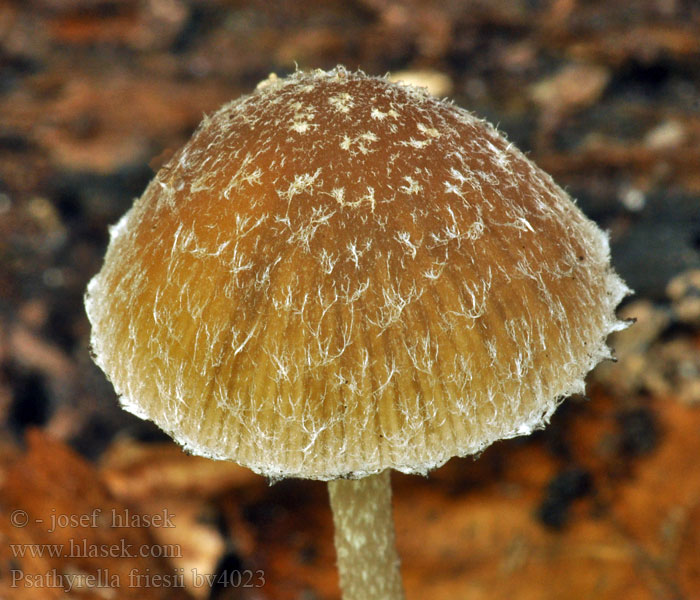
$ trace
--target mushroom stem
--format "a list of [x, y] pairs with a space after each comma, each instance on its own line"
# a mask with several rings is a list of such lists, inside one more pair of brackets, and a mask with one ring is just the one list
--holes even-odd
[[328, 486], [335, 527], [335, 543], [343, 600], [404, 600], [404, 594], [400, 571], [400, 563], [396, 549], [394, 526], [392, 514], [390, 470], [359, 479], [329, 481]]

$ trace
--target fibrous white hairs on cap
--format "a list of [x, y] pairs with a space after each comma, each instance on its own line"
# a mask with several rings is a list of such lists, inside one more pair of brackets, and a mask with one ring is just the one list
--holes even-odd
[[583, 391], [585, 373], [610, 355], [606, 335], [624, 326], [613, 311], [628, 289], [610, 267], [607, 236], [582, 214], [564, 191], [489, 125], [464, 110], [410, 87], [338, 69], [273, 80], [207, 117], [188, 144], [161, 170], [129, 213], [114, 228], [104, 267], [89, 286], [86, 302], [95, 354], [128, 410], [154, 421], [193, 453], [236, 461], [272, 478], [294, 476], [321, 479], [362, 476], [389, 468], [422, 474], [454, 457], [477, 453], [498, 439], [527, 434], [546, 423], [563, 397]]

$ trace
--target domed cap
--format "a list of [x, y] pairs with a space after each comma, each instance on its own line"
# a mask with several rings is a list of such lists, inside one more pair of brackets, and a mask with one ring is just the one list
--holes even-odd
[[484, 121], [421, 90], [338, 68], [330, 72], [297, 73], [283, 80], [269, 79], [250, 95], [231, 102], [204, 120], [190, 141], [161, 170], [129, 212], [113, 228], [103, 269], [89, 284], [86, 302], [96, 360], [109, 377], [127, 410], [155, 422], [193, 453], [235, 461], [272, 478], [294, 476], [321, 479], [365, 475], [389, 468], [423, 473], [453, 457], [476, 453], [497, 439], [526, 434], [545, 423], [563, 397], [583, 390], [585, 373], [609, 354], [605, 336], [622, 326], [613, 311], [628, 289], [610, 268], [607, 238], [553, 181]]

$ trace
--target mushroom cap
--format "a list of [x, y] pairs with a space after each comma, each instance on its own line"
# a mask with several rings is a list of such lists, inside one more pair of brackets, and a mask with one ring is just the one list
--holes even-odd
[[418, 89], [338, 68], [264, 81], [254, 93], [231, 102], [203, 121], [189, 142], [161, 169], [128, 213], [113, 228], [103, 268], [89, 284], [86, 301], [96, 362], [109, 375], [125, 409], [153, 421], [194, 454], [233, 460], [271, 478], [296, 477], [323, 479], [364, 476], [387, 469], [424, 473], [453, 457], [477, 453], [498, 439], [527, 434], [546, 423], [563, 397], [583, 391], [585, 373], [610, 354], [605, 342], [609, 333], [625, 326], [614, 316], [615, 307], [629, 290], [609, 265], [608, 237], [580, 212], [567, 194], [491, 126], [468, 112]]

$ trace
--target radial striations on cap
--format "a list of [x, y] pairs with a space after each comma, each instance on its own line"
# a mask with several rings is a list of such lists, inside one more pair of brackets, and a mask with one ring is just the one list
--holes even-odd
[[265, 81], [253, 94], [231, 102], [204, 120], [190, 141], [161, 170], [129, 212], [113, 228], [103, 269], [90, 283], [86, 301], [96, 359], [112, 381], [125, 408], [158, 424], [193, 453], [235, 461], [272, 478], [294, 476], [320, 479], [371, 474], [390, 467], [406, 472], [425, 472], [454, 456], [476, 453], [498, 439], [525, 434], [545, 423], [564, 396], [583, 391], [585, 373], [609, 355], [605, 337], [623, 326], [613, 311], [628, 289], [610, 267], [607, 236], [582, 214], [565, 192], [486, 122], [421, 90], [338, 68]]

